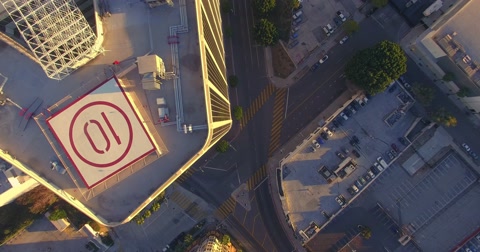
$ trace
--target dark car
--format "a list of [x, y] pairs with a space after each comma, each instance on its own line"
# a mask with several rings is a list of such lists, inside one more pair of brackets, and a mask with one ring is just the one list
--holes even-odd
[[350, 139], [350, 144], [355, 147], [356, 146], [358, 146], [356, 142], [352, 139], [351, 141]]
[[311, 72], [315, 72], [319, 68], [320, 64], [319, 62], [316, 62], [310, 69]]
[[354, 110], [359, 111], [361, 107], [361, 106], [358, 101], [354, 101], [350, 104], [356, 109]]
[[402, 75], [403, 76], [400, 76], [398, 80], [403, 84], [408, 84], [409, 82], [406, 77]]
[[375, 175], [378, 175], [379, 173], [378, 169], [374, 166], [371, 166], [370, 169]]
[[337, 157], [338, 157], [343, 160], [346, 158], [341, 152], [337, 151], [336, 153]]
[[328, 134], [326, 132], [322, 132], [320, 135], [323, 139], [328, 140], [329, 138]]
[[317, 140], [318, 143], [323, 144], [324, 144], [324, 142], [322, 138], [320, 137], [318, 137]]
[[357, 150], [353, 149], [352, 151], [352, 155], [353, 154], [358, 158], [362, 157], [361, 156]]
[[339, 123], [336, 119], [332, 121], [332, 124], [336, 127], [338, 128], [340, 125]]
[[331, 217], [329, 214], [324, 211], [322, 211], [322, 215], [327, 219], [330, 219]]
[[343, 112], [349, 117], [351, 117], [353, 114], [353, 112], [349, 109], [345, 109]]
[[408, 140], [406, 138], [402, 137], [398, 138], [399, 142], [406, 146], [408, 145]]
[[391, 146], [394, 151], [398, 153], [399, 151], [400, 153], [400, 150], [397, 146], [396, 144], [392, 143]]
[[356, 193], [354, 189], [350, 187], [348, 189], [347, 187], [347, 191], [350, 195], [354, 196]]
[[352, 136], [352, 140], [357, 144], [361, 143], [360, 142], [357, 136], [353, 135], [355, 136]]

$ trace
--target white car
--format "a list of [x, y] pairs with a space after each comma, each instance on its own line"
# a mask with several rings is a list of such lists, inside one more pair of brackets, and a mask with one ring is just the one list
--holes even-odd
[[337, 11], [337, 16], [343, 21], [341, 22], [345, 22], [346, 21], [346, 17], [343, 15], [341, 11]]
[[380, 173], [381, 172], [385, 169], [379, 164], [379, 163], [375, 162], [374, 165]]
[[348, 116], [343, 112], [341, 112], [340, 115], [344, 120], [348, 120]]
[[319, 64], [320, 62], [321, 64], [328, 60], [329, 56], [328, 58], [328, 55], [326, 55], [321, 59], [319, 60]]
[[462, 143], [462, 146], [467, 152], [471, 150], [469, 146], [465, 143]]
[[349, 37], [347, 36], [343, 37], [339, 42], [339, 44], [343, 44], [347, 41]]
[[315, 148], [320, 148], [321, 147], [319, 143], [315, 140], [312, 140], [312, 143]]
[[367, 173], [372, 179], [375, 178], [375, 175], [370, 169]]

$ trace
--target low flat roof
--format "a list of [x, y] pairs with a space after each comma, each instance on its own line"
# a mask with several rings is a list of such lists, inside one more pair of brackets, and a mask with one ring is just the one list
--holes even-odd
[[47, 119], [47, 123], [52, 131], [71, 161], [87, 187], [91, 188], [147, 155], [155, 150], [152, 140], [145, 129], [117, 79], [113, 77], [101, 84], [53, 115]]

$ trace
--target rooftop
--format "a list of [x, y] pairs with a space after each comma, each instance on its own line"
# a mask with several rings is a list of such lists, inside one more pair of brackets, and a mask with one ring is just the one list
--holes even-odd
[[[202, 79], [196, 6], [181, 0], [172, 7], [165, 5], [150, 9], [143, 3], [132, 4], [130, 0], [110, 1], [110, 17], [103, 18], [103, 31], [105, 52], [86, 65], [60, 81], [49, 79], [37, 64], [0, 41], [0, 68], [8, 80], [3, 91], [12, 102], [0, 108], [0, 115], [3, 119], [0, 125], [0, 149], [8, 151], [9, 155], [2, 152], [3, 158], [24, 169], [27, 174], [47, 185], [58, 194], [81, 210], [107, 224], [115, 225], [125, 221], [148, 204], [150, 199], [167, 187], [204, 153], [208, 136], [208, 124], [204, 84]], [[177, 79], [162, 80], [161, 90], [143, 90], [135, 58], [149, 54], [157, 55], [163, 60], [167, 72], [175, 72]], [[162, 121], [158, 114], [157, 98], [164, 98], [169, 109], [170, 122]], [[51, 160], [61, 160], [68, 173], [63, 175], [50, 169]], [[183, 117], [182, 123], [192, 126], [193, 132], [185, 134], [175, 122]], [[174, 32], [181, 27], [183, 32]]]

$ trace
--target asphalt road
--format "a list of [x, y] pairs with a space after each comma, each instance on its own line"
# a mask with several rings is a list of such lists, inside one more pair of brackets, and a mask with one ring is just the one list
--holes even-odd
[[[305, 126], [347, 87], [343, 72], [344, 65], [356, 51], [369, 47], [385, 39], [397, 41], [409, 30], [402, 18], [398, 16], [390, 6], [376, 12], [374, 16], [366, 19], [360, 24], [361, 28], [346, 44], [336, 46], [327, 52], [329, 59], [316, 72], [310, 73], [289, 89], [288, 104], [280, 141], [283, 144]], [[230, 138], [235, 140], [230, 143], [236, 149], [214, 157], [215, 149], [205, 155], [205, 159], [216, 157], [205, 166], [204, 158], [192, 167], [198, 171], [182, 184], [212, 204], [217, 206], [230, 197], [231, 192], [250, 177], [261, 165], [267, 163], [270, 132], [272, 124], [273, 95], [262, 107], [242, 131], [235, 126], [229, 134]], [[233, 30], [232, 37], [225, 45], [228, 74], [235, 74], [239, 79], [238, 87], [230, 90], [231, 103], [247, 108], [266, 86], [268, 82], [265, 72], [265, 60], [262, 48], [255, 45], [251, 34], [254, 21], [249, 1], [234, 0], [234, 11], [223, 21]], [[257, 204], [265, 228], [278, 251], [290, 251], [291, 245], [283, 232], [274, 210], [266, 182], [255, 191], [255, 201], [251, 204]], [[480, 150], [480, 141], [471, 141], [471, 132], [475, 132], [464, 113], [452, 105], [440, 92], [432, 103], [444, 107], [456, 116], [459, 123], [457, 127], [448, 129], [456, 140], [468, 142], [475, 149]], [[432, 84], [415, 63], [409, 59], [407, 76], [413, 81]], [[248, 239], [248, 235], [243, 235], [252, 247], [258, 247], [258, 242]], [[249, 231], [240, 225], [234, 225], [244, 234]]]

